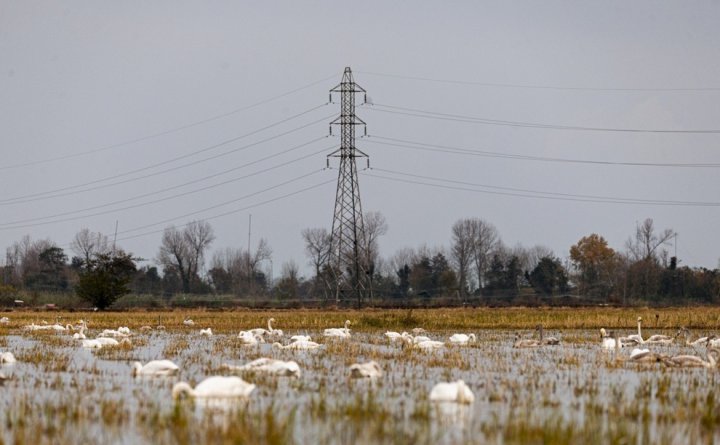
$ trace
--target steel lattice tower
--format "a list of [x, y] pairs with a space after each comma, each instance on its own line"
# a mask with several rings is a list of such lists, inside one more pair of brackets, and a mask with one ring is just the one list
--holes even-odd
[[346, 67], [340, 84], [329, 91], [332, 102], [332, 93], [341, 93], [341, 115], [331, 122], [330, 133], [333, 125], [341, 125], [341, 147], [328, 156], [328, 166], [330, 157], [340, 157], [336, 196], [330, 245], [330, 262], [334, 276], [335, 300], [355, 298], [360, 306], [364, 299], [371, 296], [371, 279], [369, 275], [368, 252], [360, 195], [356, 162], [356, 158], [363, 157], [369, 159], [368, 155], [355, 147], [355, 128], [359, 125], [365, 126], [365, 122], [355, 115], [355, 93], [365, 93], [365, 90], [354, 82], [350, 67]]

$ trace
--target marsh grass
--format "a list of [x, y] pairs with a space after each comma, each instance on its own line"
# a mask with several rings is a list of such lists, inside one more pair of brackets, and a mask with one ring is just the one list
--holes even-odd
[[[331, 327], [340, 327], [347, 318], [352, 321], [351, 329], [365, 331], [408, 330], [418, 326], [430, 331], [456, 330], [460, 332], [470, 332], [481, 329], [508, 329], [533, 330], [537, 324], [542, 324], [549, 333], [554, 329], [627, 329], [631, 331], [636, 327], [636, 317], [641, 316], [646, 320], [644, 327], [648, 332], [674, 334], [678, 327], [685, 326], [691, 329], [712, 330], [720, 326], [720, 307], [692, 307], [688, 308], [511, 308], [465, 308], [427, 309], [305, 310], [244, 311], [240, 310], [216, 311], [212, 312], [199, 309], [150, 312], [143, 311], [123, 312], [62, 312], [52, 313], [64, 320], [86, 320], [90, 329], [126, 327], [136, 330], [145, 325], [155, 327], [160, 321], [168, 331], [191, 333], [203, 327], [212, 327], [214, 332], [229, 333], [256, 327], [266, 327], [268, 317], [276, 318], [275, 327], [280, 329], [307, 330], [315, 331]], [[39, 320], [38, 312], [26, 311], [15, 311], [10, 313], [13, 323], [0, 329], [16, 328]], [[183, 325], [185, 318], [192, 318], [196, 324], [191, 327]]]

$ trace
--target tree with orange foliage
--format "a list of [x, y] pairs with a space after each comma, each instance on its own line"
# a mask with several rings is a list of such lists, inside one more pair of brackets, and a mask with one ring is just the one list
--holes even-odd
[[592, 294], [606, 297], [610, 295], [613, 289], [613, 279], [615, 270], [618, 264], [618, 258], [616, 252], [608, 246], [607, 241], [601, 236], [594, 233], [580, 239], [577, 244], [573, 245], [570, 250], [570, 257], [577, 272], [576, 279], [580, 293], [584, 295]]

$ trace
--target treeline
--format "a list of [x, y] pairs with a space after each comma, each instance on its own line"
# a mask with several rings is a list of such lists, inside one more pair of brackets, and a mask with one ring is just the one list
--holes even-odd
[[[684, 267], [668, 250], [677, 234], [672, 230], [657, 231], [652, 219], [645, 220], [628, 239], [623, 249], [615, 250], [599, 234], [590, 234], [582, 238], [562, 257], [543, 246], [507, 246], [493, 224], [479, 218], [460, 219], [450, 229], [448, 246], [404, 248], [387, 257], [379, 255], [379, 241], [388, 231], [387, 221], [378, 211], [365, 214], [368, 266], [372, 284], [370, 304], [387, 306], [422, 305], [651, 304], [714, 304], [720, 302], [720, 274], [718, 269]], [[307, 259], [312, 271], [309, 277], [301, 276], [297, 261], [282, 264], [277, 280], [266, 273], [272, 266], [272, 250], [267, 240], [262, 239], [254, 250], [231, 247], [218, 249], [208, 258], [215, 236], [210, 223], [195, 221], [181, 228], [169, 227], [164, 231], [157, 254], [150, 265], [135, 267], [140, 260], [112, 245], [107, 236], [84, 229], [75, 235], [68, 253], [51, 240], [32, 240], [29, 235], [7, 247], [0, 288], [0, 306], [10, 305], [22, 295], [55, 292], [61, 305], [63, 296], [79, 295], [94, 304], [92, 294], [105, 285], [100, 280], [102, 266], [122, 264], [123, 289], [137, 295], [153, 296], [154, 301], [170, 300], [177, 295], [217, 296], [224, 302], [292, 302], [295, 306], [336, 304], [329, 262], [330, 236], [325, 228], [302, 229]]]

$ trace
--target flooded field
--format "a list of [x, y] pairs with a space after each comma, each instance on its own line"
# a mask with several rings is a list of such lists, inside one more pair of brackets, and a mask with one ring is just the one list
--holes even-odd
[[[598, 329], [558, 329], [546, 326], [545, 334], [560, 338], [560, 345], [522, 349], [512, 348], [516, 330], [525, 338], [537, 337], [530, 329], [428, 329], [422, 334], [445, 344], [427, 352], [413, 347], [413, 342], [391, 341], [383, 335], [386, 328], [370, 327], [367, 319], [356, 323], [351, 314], [350, 338], [325, 338], [322, 326], [342, 328], [342, 323], [309, 322], [313, 329], [298, 328], [304, 315], [281, 314], [273, 328], [284, 329], [283, 336], [255, 345], [244, 345], [237, 332], [265, 326], [239, 316], [196, 313], [193, 325], [183, 324], [183, 315], [167, 315], [164, 322], [144, 314], [89, 315], [88, 340], [103, 330], [131, 326], [130, 342], [98, 349], [83, 348], [73, 331], [55, 332], [23, 330], [37, 315], [10, 316], [8, 324], [0, 325], [0, 352], [12, 352], [18, 362], [0, 367], [5, 382], [0, 388], [0, 444], [75, 443], [158, 444], [171, 443], [296, 443], [300, 444], [405, 443], [436, 444], [479, 443], [507, 444], [524, 443], [647, 444], [720, 443], [720, 382], [716, 368], [672, 368], [660, 363], [634, 363], [629, 360], [630, 349], [603, 350]], [[211, 375], [233, 375], [223, 365], [241, 365], [261, 357], [297, 361], [301, 371], [297, 378], [235, 372], [246, 381], [257, 385], [248, 398], [229, 399], [172, 398], [172, 388], [179, 380], [195, 385]], [[474, 394], [473, 404], [431, 402], [429, 395], [435, 383], [464, 380]], [[132, 377], [132, 363], [168, 358], [180, 367], [177, 376]], [[666, 355], [691, 354], [706, 358], [706, 346], [685, 346], [685, 338], [678, 338], [670, 345], [642, 346]], [[372, 360], [377, 361], [384, 375], [374, 379], [350, 377], [350, 365]], [[272, 340], [287, 345], [295, 334], [308, 335], [322, 346], [314, 350], [291, 350], [272, 347]], [[465, 346], [451, 345], [447, 338], [457, 332], [474, 333], [477, 339]], [[164, 330], [139, 328], [149, 322], [168, 324]], [[62, 324], [79, 322], [77, 314], [63, 314]], [[672, 335], [678, 330], [668, 327], [651, 332]], [[200, 335], [200, 329], [211, 327], [213, 336]]]

